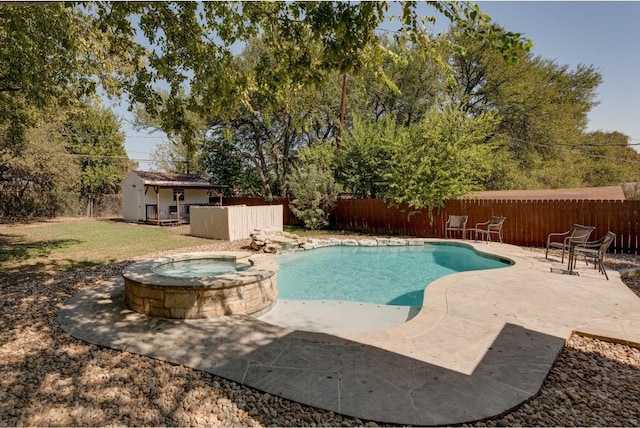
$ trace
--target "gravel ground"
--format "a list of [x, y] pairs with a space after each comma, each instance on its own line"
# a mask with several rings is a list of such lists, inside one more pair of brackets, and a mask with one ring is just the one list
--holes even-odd
[[[63, 332], [57, 322], [57, 313], [67, 299], [98, 281], [116, 276], [133, 260], [69, 273], [59, 274], [44, 280], [22, 281], [17, 284], [5, 275], [0, 281], [2, 292], [0, 303], [0, 426], [36, 425], [41, 426], [102, 426], [106, 425], [155, 426], [377, 426], [374, 422], [346, 417], [330, 412], [313, 408], [263, 393], [190, 368], [81, 342]], [[578, 336], [573, 336], [555, 363], [540, 392], [527, 403], [502, 416], [478, 422], [475, 426], [638, 426], [640, 418], [640, 349]], [[609, 258], [610, 269], [640, 266], [640, 259], [633, 257]], [[239, 243], [219, 243], [190, 250], [238, 249], [250, 243], [243, 241]], [[640, 280], [632, 278], [627, 283], [640, 297]]]

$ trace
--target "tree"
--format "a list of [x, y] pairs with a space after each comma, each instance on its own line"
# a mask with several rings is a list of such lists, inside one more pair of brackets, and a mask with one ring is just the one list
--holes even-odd
[[[252, 165], [260, 185], [260, 193], [264, 196], [283, 196], [287, 194], [288, 177], [298, 149], [321, 139], [334, 137], [337, 127], [338, 101], [327, 96], [327, 89], [332, 83], [337, 89], [336, 80], [328, 80], [328, 82], [306, 87], [290, 82], [281, 82], [282, 87], [289, 89], [281, 94], [279, 100], [271, 99], [272, 93], [261, 85], [249, 92], [248, 105], [241, 108], [228, 118], [218, 116], [209, 118], [210, 128], [207, 138], [207, 150], [214, 148], [217, 154], [224, 153], [235, 158], [234, 162], [238, 165]], [[250, 77], [259, 62], [265, 67], [258, 67], [261, 74], [259, 78], [266, 86], [268, 82], [277, 82], [277, 75], [270, 75], [270, 71], [276, 67], [278, 53], [261, 40], [255, 39], [248, 44], [246, 48], [236, 59], [234, 67], [245, 72]], [[209, 169], [209, 174], [217, 174], [215, 170]], [[208, 162], [209, 167], [220, 162]], [[214, 158], [205, 154], [210, 161]]]
[[329, 216], [335, 205], [337, 198], [337, 189], [333, 174], [333, 144], [325, 142], [317, 142], [314, 146], [302, 148], [299, 153], [298, 164], [293, 167], [292, 173], [289, 178], [292, 199], [289, 205], [296, 217], [304, 222], [305, 228], [313, 230], [323, 228], [329, 224]]
[[157, 144], [154, 150], [149, 156], [158, 170], [174, 173], [186, 173], [201, 174], [202, 172], [199, 156], [195, 153], [191, 152], [188, 147], [179, 140], [167, 141]]
[[480, 188], [479, 184], [488, 168], [485, 160], [489, 147], [485, 142], [495, 126], [494, 117], [490, 114], [472, 117], [453, 106], [445, 106], [440, 109], [433, 108], [428, 111], [420, 124], [409, 128], [395, 127], [395, 136], [391, 142], [391, 155], [386, 177], [388, 188], [385, 198], [398, 205], [405, 203], [410, 209], [409, 215], [426, 207], [431, 215], [431, 209], [444, 207], [444, 200], [457, 198]]
[[80, 43], [85, 26], [80, 16], [60, 3], [52, 3], [45, 5], [13, 5], [5, 3], [0, 6], [0, 38], [4, 41], [0, 47], [0, 104], [3, 119], [11, 112], [10, 108], [26, 104], [35, 107], [44, 107], [54, 100], [58, 102], [68, 95], [68, 84], [74, 84], [78, 90], [84, 89], [84, 85], [77, 85], [77, 75], [82, 57], [82, 49]]
[[131, 168], [131, 163], [128, 158], [124, 146], [125, 137], [121, 130], [120, 120], [111, 110], [90, 104], [86, 104], [82, 108], [74, 110], [67, 115], [64, 132], [64, 139], [68, 153], [74, 157], [79, 165], [81, 170], [80, 185], [80, 194], [88, 199], [88, 215], [92, 216], [92, 207], [94, 199], [100, 199], [102, 195], [117, 194], [121, 191], [121, 185], [125, 176]]
[[[279, 106], [292, 90], [324, 82], [331, 73], [359, 72], [365, 64], [378, 64], [385, 51], [374, 34], [389, 9], [386, 1], [358, 2], [281, 2], [142, 2], [138, 3], [98, 2], [89, 4], [90, 16], [97, 16], [97, 23], [104, 33], [118, 35], [118, 46], [126, 46], [123, 40], [141, 40], [128, 50], [133, 70], [131, 80], [121, 79], [132, 102], [143, 104], [148, 112], [174, 122], [173, 126], [185, 133], [181, 119], [186, 111], [229, 119], [251, 103], [252, 92], [257, 89], [265, 98], [267, 105]], [[463, 32], [477, 32], [478, 28], [506, 57], [512, 57], [514, 50], [528, 47], [529, 43], [518, 34], [501, 31], [476, 7], [467, 3], [431, 2], [430, 6], [453, 22], [464, 24]], [[253, 64], [251, 72], [235, 67], [232, 49], [258, 36], [279, 54], [275, 57], [263, 56]], [[415, 2], [402, 3], [402, 31], [412, 44], [426, 44], [429, 38], [423, 27], [428, 18], [418, 19]], [[164, 103], [157, 89], [157, 82], [165, 82], [169, 89], [169, 99]], [[178, 100], [183, 92], [189, 94], [185, 103]], [[139, 34], [132, 25], [134, 20], [139, 22]], [[165, 112], [160, 112], [160, 105], [165, 105]]]
[[451, 56], [452, 69], [455, 83], [449, 86], [448, 97], [466, 112], [476, 115], [494, 111], [500, 121], [493, 138], [497, 150], [492, 155], [494, 168], [483, 185], [486, 189], [570, 187], [581, 185], [581, 173], [575, 162], [575, 154], [567, 150], [566, 143], [579, 140], [586, 126], [588, 113], [595, 104], [595, 91], [602, 78], [591, 66], [580, 65], [574, 70], [522, 51], [516, 64], [504, 63], [502, 56], [481, 40], [462, 35], [452, 30], [449, 36], [453, 38], [454, 44], [466, 47], [463, 52], [453, 50]]
[[0, 38], [3, 42], [0, 47], [0, 121], [11, 124], [12, 132], [18, 132], [38, 122], [37, 110], [54, 105], [61, 106], [76, 105], [78, 101], [94, 94], [97, 86], [100, 82], [109, 93], [118, 94], [131, 70], [131, 59], [142, 55], [143, 48], [135, 44], [122, 32], [104, 32], [105, 28], [95, 21], [96, 16], [72, 4], [56, 3], [2, 3], [0, 7]]
[[144, 105], [137, 104], [134, 109], [134, 128], [138, 130], [146, 130], [151, 132], [162, 131], [168, 136], [169, 141], [158, 146], [152, 155], [156, 165], [167, 172], [183, 173], [188, 172], [198, 174], [203, 173], [200, 158], [207, 128], [206, 119], [196, 113], [188, 111], [184, 108], [186, 97], [183, 92], [179, 97], [174, 98], [172, 102], [182, 104], [183, 108], [178, 119], [164, 117], [168, 112], [174, 110], [167, 107], [166, 103], [170, 102], [170, 98], [168, 92], [159, 92], [162, 101], [161, 108], [161, 116], [149, 114]]
[[[360, 77], [360, 83], [366, 92], [367, 100], [366, 108], [373, 119], [377, 120], [387, 117], [394, 117], [399, 123], [407, 126], [419, 122], [427, 110], [436, 104], [443, 90], [443, 86], [449, 69], [437, 61], [433, 54], [434, 50], [442, 44], [443, 39], [438, 37], [432, 39], [428, 48], [422, 46], [406, 45], [402, 40], [392, 42], [383, 37], [381, 41], [387, 52], [381, 65], [374, 65], [370, 68], [366, 68]], [[383, 71], [382, 75], [378, 70], [379, 66]]]
[[22, 221], [33, 218], [54, 216], [59, 210], [64, 200], [64, 193], [77, 190], [80, 170], [72, 157], [68, 155], [58, 129], [60, 124], [42, 122], [23, 131], [18, 144], [9, 144], [13, 140], [10, 125], [0, 126], [0, 188], [0, 217], [7, 219], [18, 219]]
[[344, 187], [344, 191], [351, 193], [358, 197], [370, 197], [375, 198], [384, 197], [389, 188], [385, 176], [391, 166], [391, 154], [394, 141], [402, 130], [402, 126], [397, 125], [394, 117], [390, 115], [378, 121], [374, 121], [358, 116], [354, 118], [352, 125], [345, 134], [340, 150], [336, 155], [336, 175], [339, 183]]
[[259, 196], [262, 188], [260, 180], [254, 166], [235, 143], [235, 142], [225, 137], [219, 129], [220, 132], [213, 132], [206, 137], [201, 160], [201, 166], [203, 171], [207, 171], [210, 181], [215, 184], [222, 184], [229, 187], [224, 189], [224, 193], [228, 196]]
[[306, 228], [312, 230], [320, 229], [326, 227], [329, 223], [329, 215], [335, 205], [337, 194], [333, 176], [331, 170], [323, 170], [314, 165], [310, 165], [303, 169], [299, 167], [294, 167], [291, 176], [291, 187], [292, 199], [289, 205], [295, 216], [299, 219], [303, 221]]
[[579, 162], [582, 180], [585, 186], [590, 187], [618, 185], [624, 182], [635, 182], [640, 181], [640, 154], [629, 145], [629, 137], [618, 132], [607, 133], [599, 131], [586, 134], [581, 140], [571, 147], [572, 153], [581, 155]]
[[[79, 190], [78, 166], [66, 150], [62, 135], [65, 131], [63, 122], [68, 113], [82, 108], [82, 103], [94, 96], [98, 83], [113, 93], [117, 93], [116, 81], [128, 71], [126, 52], [134, 52], [135, 46], [127, 44], [115, 34], [110, 34], [108, 40], [95, 23], [95, 16], [83, 14], [79, 7], [57, 3], [24, 3], [16, 4], [2, 3], [0, 7], [0, 127], [0, 185], [2, 192], [3, 217], [54, 216], [61, 207], [62, 197], [71, 191]], [[120, 40], [119, 49], [113, 46]]]

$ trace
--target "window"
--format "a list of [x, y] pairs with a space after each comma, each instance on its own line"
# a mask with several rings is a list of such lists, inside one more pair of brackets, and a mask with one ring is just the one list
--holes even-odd
[[184, 189], [182, 188], [173, 188], [173, 201], [176, 201], [176, 196], [179, 195], [179, 201], [184, 201]]

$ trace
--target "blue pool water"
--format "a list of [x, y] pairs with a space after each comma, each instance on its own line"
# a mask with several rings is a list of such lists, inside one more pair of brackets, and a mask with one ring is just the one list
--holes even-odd
[[248, 265], [238, 265], [235, 260], [223, 260], [208, 258], [203, 259], [192, 259], [162, 264], [153, 268], [152, 271], [157, 274], [165, 276], [190, 278], [195, 277], [210, 277], [246, 269]]
[[380, 247], [338, 246], [321, 248], [312, 250], [287, 253], [277, 256], [280, 265], [278, 273], [279, 297], [284, 299], [303, 300], [344, 300], [391, 305], [410, 306], [422, 306], [424, 291], [427, 285], [436, 279], [457, 272], [506, 267], [510, 263], [494, 258], [481, 256], [471, 249], [465, 247], [442, 244], [431, 244], [422, 246], [398, 246]]

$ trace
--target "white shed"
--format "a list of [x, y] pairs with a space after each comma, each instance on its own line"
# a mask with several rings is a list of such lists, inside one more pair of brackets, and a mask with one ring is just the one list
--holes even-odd
[[123, 220], [129, 222], [143, 222], [160, 225], [188, 223], [190, 218], [189, 207], [193, 205], [221, 205], [222, 188], [226, 186], [212, 185], [205, 179], [195, 174], [182, 174], [140, 171], [131, 171], [123, 182]]

